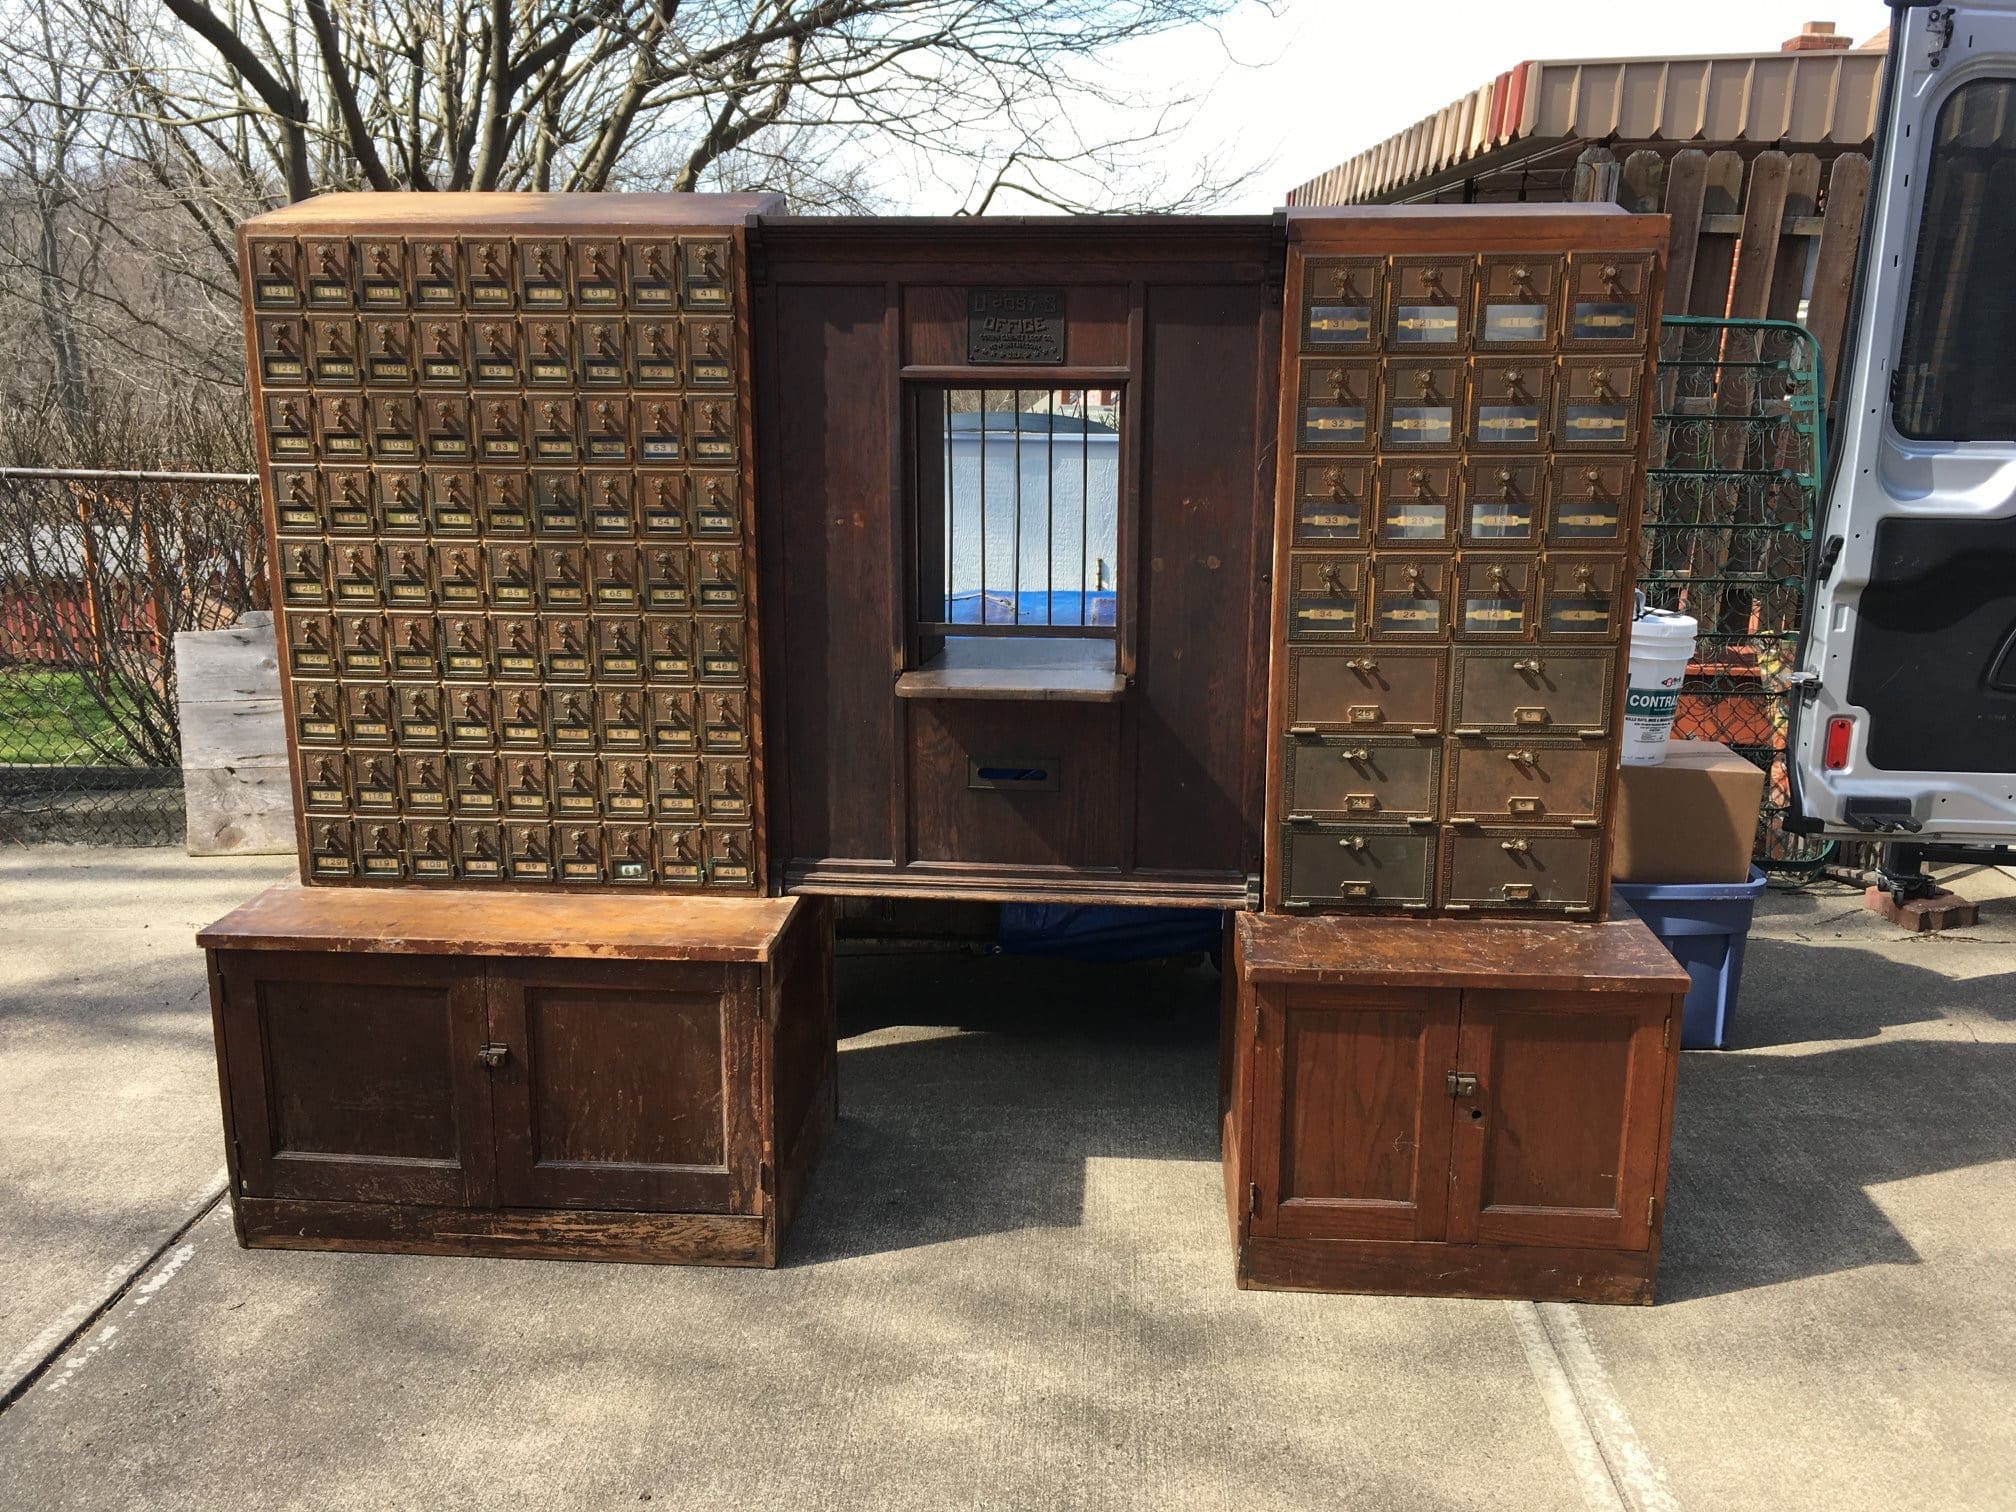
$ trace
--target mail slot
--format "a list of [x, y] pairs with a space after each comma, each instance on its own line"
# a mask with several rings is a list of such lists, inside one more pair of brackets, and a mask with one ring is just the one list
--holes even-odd
[[1553, 343], [1562, 269], [1558, 259], [1542, 255], [1490, 255], [1482, 259], [1475, 330], [1478, 349], [1500, 351], [1545, 350]]
[[285, 618], [290, 672], [297, 677], [323, 677], [332, 675], [335, 669], [334, 622], [330, 615], [317, 613], [289, 613]]
[[427, 614], [393, 614], [388, 620], [387, 643], [390, 675], [396, 679], [437, 680], [441, 674], [436, 620]]
[[1280, 837], [1281, 900], [1289, 910], [1313, 908], [1337, 909], [1376, 908], [1424, 909], [1430, 904], [1437, 842], [1433, 829], [1312, 824], [1283, 826]]
[[334, 237], [304, 239], [302, 252], [306, 284], [306, 303], [311, 308], [354, 308], [353, 265], [350, 244], [346, 239]]
[[1533, 828], [1483, 827], [1453, 829], [1445, 835], [1441, 893], [1444, 906], [1453, 911], [1545, 912], [1573, 916], [1593, 915], [1604, 838], [1593, 831], [1550, 831]]
[[732, 354], [732, 326], [725, 320], [688, 321], [686, 332], [687, 367], [688, 383], [696, 389], [725, 389], [734, 387], [735, 367]]
[[1479, 359], [1471, 374], [1471, 403], [1467, 442], [1476, 447], [1533, 449], [1542, 445], [1551, 404], [1552, 366], [1546, 362]]
[[551, 881], [554, 876], [554, 841], [551, 827], [540, 823], [514, 823], [505, 825], [508, 874], [513, 881]]
[[399, 771], [403, 806], [406, 811], [425, 814], [446, 814], [451, 806], [449, 781], [445, 756], [430, 752], [420, 752], [400, 756]]
[[359, 286], [362, 304], [368, 309], [402, 309], [408, 305], [405, 247], [402, 241], [381, 237], [363, 242]]
[[506, 814], [513, 817], [538, 817], [550, 815], [554, 809], [550, 784], [550, 761], [543, 755], [527, 754], [507, 757], [504, 763], [505, 781], [503, 793], [503, 807]]
[[1546, 530], [1549, 546], [1558, 549], [1616, 549], [1621, 539], [1633, 473], [1628, 463], [1588, 457], [1554, 464]]
[[1560, 447], [1581, 450], [1628, 450], [1636, 444], [1638, 404], [1637, 394], [1638, 364], [1628, 356], [1611, 359], [1592, 358], [1566, 359], [1562, 364], [1556, 438]]
[[1494, 823], [1521, 821], [1594, 826], [1601, 812], [1610, 756], [1604, 746], [1594, 742], [1498, 738], [1452, 741], [1447, 816]]
[[1379, 472], [1378, 543], [1383, 546], [1421, 547], [1447, 544], [1453, 539], [1458, 466], [1454, 460], [1422, 458], [1381, 463]]
[[1454, 732], [1580, 735], [1599, 737], [1607, 734], [1612, 718], [1612, 654], [1606, 650], [1573, 651], [1532, 647], [1508, 651], [1462, 650], [1454, 656], [1451, 694]]
[[1444, 637], [1448, 629], [1446, 607], [1449, 583], [1449, 562], [1442, 557], [1385, 557], [1375, 561], [1371, 631], [1374, 639]]
[[408, 243], [407, 254], [413, 305], [425, 309], [457, 309], [462, 303], [462, 282], [458, 245], [453, 239], [425, 239]]
[[654, 757], [652, 761], [654, 814], [663, 819], [692, 820], [700, 815], [701, 799], [696, 762], [690, 759]]
[[1440, 651], [1331, 647], [1301, 647], [1288, 652], [1285, 718], [1290, 734], [1335, 730], [1374, 732], [1393, 730], [1429, 733], [1441, 728], [1447, 657]]
[[462, 269], [464, 301], [471, 309], [486, 311], [508, 311], [515, 306], [515, 292], [511, 275], [512, 254], [509, 242], [500, 239], [475, 239], [462, 244]]
[[642, 622], [635, 616], [597, 615], [591, 626], [591, 641], [596, 673], [601, 678], [632, 682], [641, 680], [645, 666], [642, 639]]
[[1371, 465], [1366, 461], [1342, 458], [1333, 460], [1306, 460], [1299, 463], [1293, 536], [1296, 545], [1362, 542], [1373, 489]]
[[1653, 335], [1646, 306], [1653, 265], [1649, 256], [1614, 253], [1579, 253], [1570, 255], [1562, 334], [1564, 346], [1573, 350], [1600, 347], [1639, 349]]
[[1388, 276], [1387, 313], [1385, 344], [1389, 352], [1428, 349], [1460, 350], [1466, 343], [1472, 265], [1468, 257], [1396, 258]]
[[1372, 258], [1311, 258], [1304, 263], [1301, 343], [1303, 351], [1318, 352], [1342, 349], [1370, 349], [1376, 344], [1384, 278], [1383, 262]]
[[255, 325], [261, 380], [267, 387], [304, 387], [308, 381], [306, 325], [299, 316], [258, 316]]
[[1385, 821], [1433, 817], [1438, 807], [1441, 744], [1432, 739], [1337, 735], [1289, 735], [1285, 749], [1282, 801], [1283, 813], [1290, 823], [1334, 819]]
[[968, 757], [966, 786], [970, 791], [1055, 792], [1061, 788], [1061, 763], [1053, 758], [1025, 757], [1001, 755], [992, 757]]
[[[440, 621], [440, 656], [443, 674], [447, 679], [461, 681], [485, 680], [491, 649], [489, 639], [490, 622], [481, 615], [444, 615]], [[406, 616], [408, 624], [417, 624], [420, 616]]]
[[373, 386], [413, 384], [415, 378], [411, 322], [405, 316], [366, 315], [361, 322], [361, 341], [366, 377]]
[[732, 463], [738, 455], [734, 401], [724, 398], [692, 397], [687, 400], [689, 419], [688, 431], [692, 459], [697, 464], [715, 464]]
[[300, 274], [299, 250], [295, 242], [286, 238], [250, 238], [247, 244], [247, 265], [252, 287], [252, 301], [256, 309], [299, 309], [303, 302]]
[[275, 468], [272, 472], [276, 527], [280, 534], [319, 535], [324, 527], [324, 520], [319, 473], [309, 468]]
[[528, 310], [564, 310], [568, 304], [565, 244], [557, 239], [537, 237], [520, 241], [516, 246], [518, 277], [518, 298], [521, 308]]
[[1465, 545], [1506, 547], [1530, 545], [1539, 540], [1543, 465], [1537, 458], [1475, 459], [1466, 465], [1462, 512], [1462, 538]]
[[387, 672], [385, 620], [377, 614], [340, 614], [334, 617], [339, 666], [345, 675], [369, 678], [382, 678]]
[[1290, 561], [1289, 639], [1358, 639], [1364, 632], [1362, 612], [1365, 560], [1357, 556], [1315, 555], [1297, 554]]
[[616, 310], [622, 305], [621, 251], [618, 242], [612, 238], [589, 238], [575, 242], [572, 249], [575, 307], [582, 310]]
[[571, 320], [559, 317], [526, 318], [523, 324], [523, 357], [526, 380], [529, 385], [547, 387], [571, 387], [574, 382], [573, 327]]
[[1459, 639], [1525, 640], [1531, 637], [1533, 626], [1534, 563], [1532, 559], [1512, 556], [1467, 556], [1458, 567], [1460, 588], [1452, 630]]
[[630, 239], [624, 246], [624, 258], [628, 281], [628, 304], [631, 309], [669, 309], [677, 303], [677, 244], [670, 238]]
[[726, 312], [731, 306], [729, 245], [725, 240], [687, 238], [680, 243], [682, 274], [682, 309], [700, 312]]
[[1465, 388], [1465, 368], [1458, 362], [1390, 361], [1385, 381], [1385, 408], [1381, 436], [1389, 449], [1455, 448], [1460, 439], [1458, 432]]
[[632, 355], [634, 382], [639, 388], [679, 388], [684, 380], [679, 353], [679, 323], [672, 319], [651, 319], [632, 322]]
[[1301, 447], [1313, 450], [1369, 450], [1373, 443], [1372, 421], [1376, 412], [1377, 365], [1369, 362], [1304, 362], [1302, 368], [1299, 397], [1298, 433]]
[[622, 386], [627, 378], [627, 360], [623, 325], [619, 320], [583, 317], [576, 322], [579, 345], [579, 370], [583, 384], [594, 386]]
[[1542, 639], [1613, 639], [1620, 628], [1620, 562], [1613, 558], [1566, 558], [1550, 558], [1543, 570], [1543, 588], [1539, 628]]
[[610, 818], [642, 822], [650, 819], [652, 811], [648, 765], [643, 758], [631, 756], [616, 756], [603, 758], [602, 773], [605, 812]]

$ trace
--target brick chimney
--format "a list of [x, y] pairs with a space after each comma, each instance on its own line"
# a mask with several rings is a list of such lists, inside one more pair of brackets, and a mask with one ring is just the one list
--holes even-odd
[[1783, 42], [1780, 50], [1784, 53], [1847, 50], [1851, 47], [1851, 38], [1836, 33], [1835, 24], [1829, 20], [1804, 23], [1799, 35]]

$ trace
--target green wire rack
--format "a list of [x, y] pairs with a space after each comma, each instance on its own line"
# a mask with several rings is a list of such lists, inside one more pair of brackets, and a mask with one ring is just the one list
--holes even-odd
[[1781, 824], [1787, 799], [1786, 748], [1790, 720], [1785, 675], [1792, 667], [1805, 608], [1826, 453], [1823, 360], [1812, 334], [1795, 322], [1675, 316], [1662, 324], [1655, 423], [1640, 547], [1639, 584], [1650, 605], [1692, 615], [1700, 624], [1695, 658], [1682, 689], [1674, 734], [1679, 737], [1722, 741], [1768, 772], [1754, 858], [1767, 872], [1804, 877], [1820, 870], [1833, 854], [1834, 844], [1787, 834]]

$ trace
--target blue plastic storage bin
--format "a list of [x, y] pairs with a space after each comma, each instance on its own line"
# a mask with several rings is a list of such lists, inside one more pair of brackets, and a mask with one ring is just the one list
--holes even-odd
[[1692, 983], [1685, 1000], [1681, 1044], [1684, 1049], [1725, 1048], [1737, 1001], [1745, 949], [1756, 900], [1765, 887], [1764, 873], [1753, 865], [1747, 882], [1719, 884], [1613, 884], [1613, 897], [1628, 905], [1688, 972]]

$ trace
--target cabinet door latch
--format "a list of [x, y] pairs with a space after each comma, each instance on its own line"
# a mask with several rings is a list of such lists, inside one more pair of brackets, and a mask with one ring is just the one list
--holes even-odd
[[1450, 1071], [1446, 1073], [1447, 1094], [1453, 1098], [1476, 1097], [1480, 1087], [1479, 1077], [1473, 1074]]
[[508, 1045], [497, 1042], [490, 1042], [481, 1046], [477, 1052], [476, 1059], [486, 1068], [495, 1069], [504, 1064], [510, 1054]]

